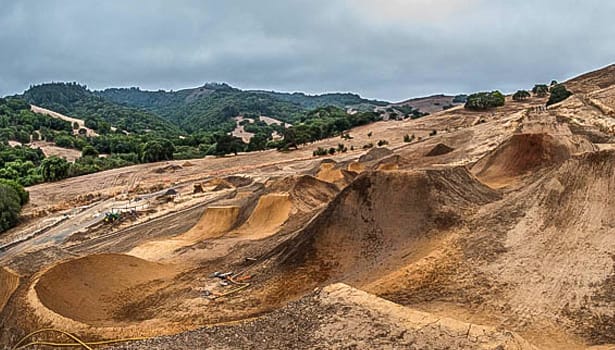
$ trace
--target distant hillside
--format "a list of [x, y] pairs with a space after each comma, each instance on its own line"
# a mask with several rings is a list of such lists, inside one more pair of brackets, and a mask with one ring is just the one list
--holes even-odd
[[392, 104], [392, 107], [406, 106], [410, 106], [421, 111], [425, 113], [433, 113], [441, 111], [447, 107], [459, 105], [464, 102], [454, 102], [456, 96], [440, 95], [433, 95], [433, 96], [414, 98], [401, 102]]
[[386, 106], [390, 102], [365, 99], [356, 94], [348, 93], [330, 93], [318, 95], [307, 95], [303, 93], [286, 93], [263, 91], [255, 91], [257, 92], [265, 94], [277, 99], [297, 104], [307, 109], [314, 109], [329, 106], [334, 106], [340, 108], [351, 108], [359, 110], [373, 110], [374, 107], [379, 106]]
[[155, 114], [140, 109], [118, 104], [98, 96], [93, 93], [85, 86], [74, 83], [47, 83], [34, 86], [24, 92], [23, 96], [27, 102], [72, 117], [85, 120], [87, 126], [100, 131], [108, 130], [112, 127], [134, 133], [142, 133], [148, 131], [163, 131], [167, 133], [179, 133], [179, 128]]
[[342, 108], [351, 108], [361, 110], [372, 110], [377, 106], [387, 105], [387, 102], [366, 100], [357, 95], [348, 93], [336, 93], [312, 96], [301, 93], [283, 93], [254, 90], [241, 90], [225, 84], [210, 83], [198, 88], [180, 90], [175, 92], [159, 91], [145, 91], [138, 88], [112, 88], [95, 92], [97, 96], [128, 106], [141, 108], [157, 114], [187, 131], [230, 131], [236, 126], [233, 117], [240, 115], [256, 117], [261, 115], [275, 118], [286, 122], [293, 123], [305, 117], [307, 112], [320, 107], [331, 106]]

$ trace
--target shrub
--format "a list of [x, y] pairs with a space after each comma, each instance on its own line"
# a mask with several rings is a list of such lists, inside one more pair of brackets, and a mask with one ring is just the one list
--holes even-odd
[[545, 84], [537, 84], [533, 87], [532, 92], [538, 97], [543, 97], [547, 96], [549, 89], [547, 85]]
[[519, 90], [513, 94], [512, 99], [515, 101], [522, 101], [527, 99], [531, 96], [529, 92], [525, 90]]
[[58, 136], [55, 138], [55, 142], [56, 146], [66, 148], [72, 148], [74, 147], [73, 138], [69, 136], [65, 136], [61, 135], [63, 136]]
[[63, 179], [69, 176], [70, 164], [64, 158], [60, 158], [56, 156], [52, 156], [47, 158], [42, 161], [40, 166], [42, 178], [46, 181], [55, 181]]
[[368, 149], [373, 148], [374, 144], [373, 146], [373, 143], [367, 143], [369, 144], [365, 144], [363, 147], [363, 149]]
[[0, 179], [0, 185], [3, 185], [11, 187], [14, 191], [18, 194], [20, 202], [20, 206], [22, 206], [28, 203], [29, 201], [29, 193], [24, 189], [22, 185], [21, 185], [15, 181], [6, 179]]
[[20, 199], [19, 195], [12, 186], [0, 183], [0, 233], [14, 226], [18, 223], [19, 218], [19, 214], [21, 210]]
[[411, 136], [407, 134], [404, 137], [403, 141], [407, 143], [411, 142], [415, 139], [415, 135], [414, 134]]
[[454, 103], [465, 103], [467, 100], [468, 96], [464, 94], [460, 94], [455, 96], [452, 101]]
[[336, 149], [332, 147], [330, 148], [329, 148], [328, 152], [330, 155], [334, 155], [336, 153]]
[[470, 95], [467, 99], [466, 103], [464, 107], [467, 109], [476, 110], [483, 110], [496, 107], [503, 106], [505, 102], [505, 98], [502, 93], [496, 90], [491, 92], [481, 92]]
[[97, 157], [99, 156], [99, 152], [93, 147], [89, 145], [88, 145], [84, 147], [82, 151], [82, 157], [89, 157], [87, 156], [93, 157]]
[[387, 140], [379, 140], [377, 144], [379, 148], [380, 147], [390, 144], [389, 143]]
[[447, 105], [443, 105], [442, 108], [443, 110], [447, 110], [452, 108], [455, 107], [453, 104], [445, 104]]
[[321, 156], [326, 155], [328, 154], [328, 150], [324, 148], [320, 147], [317, 148], [317, 149], [313, 151], [313, 156]]
[[562, 101], [566, 99], [573, 94], [568, 90], [567, 90], [565, 86], [561, 84], [558, 84], [551, 88], [551, 94], [549, 99], [547, 103], [545, 104], [548, 106]]
[[437, 130], [432, 130], [429, 134], [429, 136], [433, 136], [437, 135]]

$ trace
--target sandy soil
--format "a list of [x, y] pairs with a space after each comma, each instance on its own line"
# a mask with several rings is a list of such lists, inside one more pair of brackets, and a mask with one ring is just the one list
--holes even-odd
[[52, 156], [56, 156], [61, 158], [65, 158], [67, 161], [72, 162], [81, 157], [81, 151], [74, 149], [63, 148], [56, 146], [54, 142], [38, 141], [33, 141], [30, 145], [30, 147], [35, 148], [41, 148], [46, 157]]
[[[73, 162], [81, 156], [81, 152], [78, 150], [66, 148], [58, 147], [53, 142], [39, 141], [33, 141], [25, 146], [32, 148], [40, 148], [47, 157], [52, 156], [56, 156], [67, 160]], [[14, 141], [9, 141], [9, 145], [13, 147], [18, 146], [22, 146], [22, 144], [18, 142]]]
[[12, 272], [4, 268], [0, 268], [0, 313], [17, 287], [19, 283], [19, 277]]
[[[114, 226], [99, 225], [71, 232], [72, 216], [61, 227], [0, 252], [0, 261], [22, 277], [0, 316], [0, 343], [13, 344], [28, 331], [52, 325], [91, 339], [143, 336], [153, 339], [120, 346], [131, 349], [211, 347], [217, 349], [252, 348], [313, 348], [612, 349], [615, 342], [615, 192], [615, 154], [610, 112], [615, 91], [608, 86], [610, 69], [573, 80], [578, 94], [545, 110], [535, 109], [546, 101], [535, 98], [482, 112], [453, 109], [415, 120], [380, 122], [350, 130], [353, 140], [328, 139], [285, 153], [266, 151], [229, 157], [140, 165], [31, 187], [31, 202], [24, 211], [32, 220], [8, 234], [17, 237], [43, 219], [33, 214], [73, 208], [108, 197], [128, 201], [144, 195], [153, 199], [149, 212]], [[315, 147], [335, 147], [341, 142], [357, 150], [325, 158], [311, 157]], [[385, 139], [389, 148], [364, 151], [362, 145]], [[169, 187], [179, 193], [173, 199], [156, 200]], [[193, 185], [201, 184], [205, 193], [192, 193]], [[405, 134], [416, 136], [413, 142], [403, 142]]]

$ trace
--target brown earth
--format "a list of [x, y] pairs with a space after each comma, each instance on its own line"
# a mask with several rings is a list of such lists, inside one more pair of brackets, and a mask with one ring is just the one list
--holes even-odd
[[174, 276], [178, 272], [174, 267], [150, 262], [126, 255], [108, 254], [93, 255], [61, 263], [53, 267], [44, 273], [35, 284], [36, 294], [44, 306], [57, 313], [70, 319], [94, 325], [106, 325], [110, 321], [119, 304], [129, 302], [129, 300], [117, 297], [117, 293], [130, 289], [134, 289], [140, 293], [146, 293], [156, 289], [160, 284]]
[[6, 304], [13, 293], [17, 289], [19, 282], [19, 277], [10, 271], [5, 268], [0, 268], [0, 313]]
[[[38, 236], [0, 252], [0, 260], [19, 275], [21, 283], [0, 292], [11, 296], [0, 314], [0, 344], [15, 344], [26, 332], [50, 326], [73, 332], [87, 339], [145, 336], [154, 338], [119, 346], [128, 349], [188, 349], [206, 346], [213, 349], [264, 348], [612, 349], [615, 342], [615, 192], [615, 123], [611, 115], [615, 93], [612, 84], [612, 67], [568, 81], [576, 95], [545, 110], [537, 109], [546, 99], [532, 98], [480, 113], [456, 108], [414, 120], [379, 122], [350, 130], [353, 139], [343, 141], [351, 151], [324, 160], [310, 156], [315, 147], [336, 147], [340, 138], [320, 141], [292, 152], [267, 151], [228, 157], [191, 160], [192, 167], [173, 162], [141, 165], [30, 187], [32, 203], [24, 209], [29, 213], [76, 208], [77, 198], [92, 193], [92, 201], [130, 200], [151, 188], [151, 197], [172, 187], [178, 194], [172, 201], [150, 205], [148, 213], [119, 225], [87, 227], [62, 237], [52, 226]], [[43, 225], [43, 219], [34, 218], [7, 234], [4, 240], [24, 236], [22, 231]], [[389, 148], [364, 151], [362, 146], [385, 138]], [[230, 281], [211, 276], [213, 272], [232, 272]], [[202, 193], [193, 193], [193, 184], [209, 184]], [[415, 134], [414, 142], [403, 142], [405, 134]], [[171, 166], [175, 170], [158, 174], [155, 170]], [[61, 226], [64, 231], [75, 218], [69, 217]], [[439, 152], [444, 144], [451, 152]]]

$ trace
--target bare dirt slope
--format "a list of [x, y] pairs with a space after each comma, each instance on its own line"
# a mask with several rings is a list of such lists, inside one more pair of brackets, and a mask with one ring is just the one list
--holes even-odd
[[431, 96], [411, 99], [405, 101], [393, 104], [393, 106], [410, 106], [423, 112], [428, 113], [434, 113], [442, 111], [444, 106], [457, 105], [453, 103], [454, 96], [440, 95]]
[[[615, 340], [615, 166], [612, 67], [571, 80], [575, 96], [543, 110], [545, 99], [535, 98], [480, 112], [456, 108], [414, 120], [379, 122], [351, 130], [352, 140], [328, 139], [285, 153], [269, 151], [227, 157], [134, 166], [32, 187], [31, 202], [24, 212], [30, 221], [5, 235], [3, 243], [41, 227], [35, 238], [5, 246], [0, 261], [21, 277], [18, 284], [5, 274], [0, 295], [8, 301], [0, 314], [0, 344], [14, 344], [29, 331], [51, 326], [94, 340], [135, 336], [152, 338], [116, 347], [130, 349], [211, 347], [215, 349], [264, 348], [613, 349]], [[146, 209], [114, 225], [70, 226], [99, 208], [147, 202]], [[356, 150], [325, 158], [311, 156], [315, 147], [335, 147], [341, 142]], [[363, 145], [387, 139], [389, 147], [364, 150]], [[46, 216], [63, 218], [59, 228], [47, 227]], [[414, 135], [413, 142], [404, 142], [405, 135]]]
[[[31, 110], [35, 113], [47, 115], [55, 118], [67, 121], [71, 123], [77, 123], [80, 129], [82, 128], [86, 130], [87, 136], [97, 136], [97, 133], [93, 130], [85, 126], [84, 120], [67, 116], [54, 111], [33, 105], [31, 105]], [[73, 131], [77, 134], [78, 129]]]

